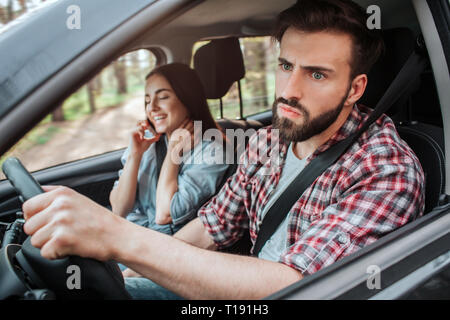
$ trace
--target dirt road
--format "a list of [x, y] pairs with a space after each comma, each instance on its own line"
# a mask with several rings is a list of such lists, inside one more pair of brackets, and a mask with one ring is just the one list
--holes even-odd
[[34, 171], [55, 165], [96, 155], [122, 148], [128, 145], [129, 137], [129, 133], [135, 125], [139, 119], [144, 119], [144, 115], [143, 101], [141, 97], [136, 97], [131, 99], [126, 103], [117, 107], [111, 107], [98, 110], [96, 113], [77, 120], [58, 123], [45, 124], [45, 126], [55, 126], [59, 128], [53, 135], [49, 141], [41, 145], [36, 145], [25, 150], [12, 152], [10, 156], [18, 157], [30, 171]]

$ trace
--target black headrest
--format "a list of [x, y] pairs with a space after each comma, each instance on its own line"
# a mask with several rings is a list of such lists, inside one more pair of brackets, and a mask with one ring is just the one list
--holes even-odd
[[[416, 41], [413, 32], [407, 28], [395, 28], [382, 31], [382, 35], [385, 45], [385, 52], [374, 65], [368, 75], [368, 84], [365, 92], [359, 102], [372, 108], [374, 108], [404, 64], [414, 50]], [[398, 113], [406, 105], [407, 99], [407, 95], [402, 98], [389, 109], [388, 114], [392, 115]], [[421, 80], [417, 80], [417, 82], [413, 87], [412, 91], [417, 90]]]
[[217, 99], [221, 98], [226, 94], [233, 83], [241, 79], [245, 76], [245, 68], [238, 38], [227, 38], [225, 39], [216, 39], [198, 49], [194, 57], [194, 68], [197, 72], [201, 80], [205, 90], [206, 95], [208, 99]]

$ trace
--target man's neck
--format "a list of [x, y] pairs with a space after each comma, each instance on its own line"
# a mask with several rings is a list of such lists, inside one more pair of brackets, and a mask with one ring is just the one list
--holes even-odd
[[310, 155], [319, 147], [328, 141], [343, 125], [346, 121], [349, 115], [352, 111], [353, 107], [344, 107], [342, 111], [334, 123], [324, 131], [318, 135], [314, 136], [307, 140], [300, 142], [293, 142], [293, 152], [296, 157], [300, 159], [304, 159]]

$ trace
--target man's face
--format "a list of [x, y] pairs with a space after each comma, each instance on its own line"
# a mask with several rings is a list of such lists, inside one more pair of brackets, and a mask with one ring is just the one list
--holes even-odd
[[274, 127], [280, 130], [280, 136], [289, 141], [302, 142], [323, 132], [335, 122], [346, 103], [351, 84], [350, 75], [351, 70], [350, 65], [352, 45], [351, 37], [345, 34], [325, 32], [306, 33], [289, 27], [281, 38], [279, 64], [276, 74], [276, 99], [273, 105]]

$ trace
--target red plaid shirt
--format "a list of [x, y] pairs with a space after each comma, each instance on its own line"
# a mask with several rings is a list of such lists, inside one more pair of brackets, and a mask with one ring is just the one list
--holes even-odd
[[[383, 115], [364, 132], [357, 142], [316, 180], [299, 198], [289, 213], [286, 251], [282, 253], [279, 261], [306, 274], [311, 274], [373, 242], [422, 214], [424, 209], [424, 175], [418, 159], [411, 149], [399, 136], [391, 119]], [[228, 247], [237, 241], [248, 229], [254, 246], [261, 222], [261, 216], [264, 207], [279, 181], [287, 151], [288, 143], [278, 138], [270, 126], [260, 130], [250, 138], [249, 144], [241, 157], [240, 164], [235, 174], [229, 178], [219, 193], [204, 205], [199, 211], [199, 217], [219, 248]], [[360, 127], [372, 110], [356, 104], [347, 120], [334, 136], [307, 158], [307, 163], [334, 144], [350, 135]], [[256, 151], [279, 156], [279, 166], [269, 161], [260, 161]]]

